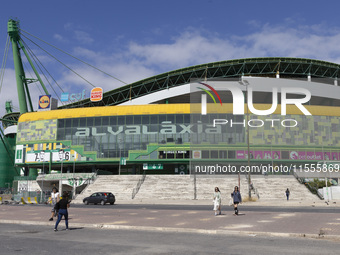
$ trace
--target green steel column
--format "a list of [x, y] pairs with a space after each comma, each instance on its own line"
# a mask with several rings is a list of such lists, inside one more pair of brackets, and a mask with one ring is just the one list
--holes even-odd
[[24, 82], [25, 76], [22, 64], [21, 59], [20, 53], [18, 45], [19, 37], [19, 32], [18, 25], [17, 27], [18, 22], [10, 19], [8, 22], [8, 33], [11, 39], [13, 54], [14, 65], [16, 76], [17, 89], [19, 102], [20, 112], [22, 114], [27, 112], [28, 110], [25, 91], [24, 88]]
[[29, 56], [29, 55], [26, 50], [22, 42], [19, 39], [19, 42], [18, 42], [25, 55], [31, 66], [39, 81], [43, 89], [47, 96], [49, 94], [40, 76], [32, 62], [30, 57]]
[[31, 177], [37, 177], [38, 175], [38, 169], [36, 168], [29, 168], [29, 174], [27, 174]]
[[12, 108], [12, 104], [11, 101], [6, 101], [5, 105], [6, 113], [9, 114], [7, 113], [12, 113], [13, 112]]
[[[5, 188], [12, 187], [12, 183], [14, 179], [14, 177], [19, 175], [20, 171], [20, 169], [15, 167], [11, 157], [8, 156], [6, 149], [6, 145], [0, 140], [0, 188]], [[7, 137], [7, 139], [11, 146], [14, 147], [15, 145], [16, 140], [16, 136], [12, 136], [14, 137]]]

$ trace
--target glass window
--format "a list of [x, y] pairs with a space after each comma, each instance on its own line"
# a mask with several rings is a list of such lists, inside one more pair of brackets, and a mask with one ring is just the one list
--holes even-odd
[[110, 122], [109, 123], [110, 126], [114, 126], [117, 125], [117, 117], [115, 116], [111, 116], [109, 119]]
[[159, 121], [158, 123], [160, 124], [165, 121], [166, 121], [166, 115], [158, 115]]
[[190, 123], [190, 114], [185, 114], [184, 117], [184, 123], [188, 123], [186, 124]]
[[150, 118], [150, 124], [158, 124], [158, 115], [151, 115]]
[[226, 151], [219, 151], [219, 158], [222, 159], [227, 159], [228, 157], [228, 152]]
[[212, 149], [210, 158], [212, 158], [217, 159], [218, 157], [218, 151], [217, 150], [213, 150]]
[[236, 155], [235, 157], [235, 151], [230, 151], [232, 150], [228, 151], [228, 158], [231, 159], [235, 159]]
[[64, 128], [60, 128], [59, 130], [58, 128], [57, 136], [57, 140], [65, 140]]
[[202, 152], [202, 158], [204, 159], [208, 159], [209, 157], [209, 151], [207, 150], [203, 151]]
[[102, 118], [102, 125], [104, 126], [108, 126], [109, 124], [109, 117], [105, 116], [103, 117]]
[[176, 123], [181, 124], [183, 123], [183, 114], [177, 114], [175, 115], [176, 121]]
[[58, 128], [64, 128], [65, 122], [65, 120], [63, 119], [59, 119], [58, 122]]
[[176, 154], [176, 158], [179, 159], [183, 159], [184, 157], [184, 155], [185, 151], [177, 151]]
[[125, 125], [125, 116], [118, 116], [118, 121], [117, 125]]
[[65, 127], [68, 128], [72, 126], [72, 119], [65, 119]]
[[214, 119], [218, 119], [218, 117], [219, 119], [218, 114], [209, 114], [210, 121], [209, 122], [209, 123], [213, 123], [213, 121]]
[[87, 119], [87, 127], [92, 127], [93, 125], [94, 118], [92, 117], [88, 118]]
[[202, 123], [206, 124], [210, 124], [209, 119], [209, 115], [202, 115], [201, 118]]
[[128, 115], [127, 117], [126, 115], [126, 125], [132, 125], [133, 123], [133, 116], [132, 115]]
[[94, 126], [98, 127], [103, 125], [102, 124], [101, 121], [102, 123], [102, 118], [100, 117], [95, 117], [94, 120]]
[[73, 121], [72, 127], [79, 127], [79, 118], [74, 118]]
[[201, 121], [201, 115], [197, 114], [192, 114], [190, 115], [191, 121], [191, 123], [195, 123], [195, 124], [199, 121]]
[[136, 115], [135, 117], [134, 115], [134, 124], [141, 124], [141, 116], [140, 115]]
[[167, 154], [167, 159], [174, 159], [175, 155], [176, 154], [172, 151], [168, 151]]
[[86, 118], [80, 118], [79, 121], [79, 127], [86, 127]]
[[171, 114], [167, 115], [167, 121], [172, 121], [170, 122], [174, 123], [175, 117], [174, 115], [169, 115]]
[[143, 115], [142, 118], [142, 124], [149, 124], [150, 123], [149, 120], [149, 115]]

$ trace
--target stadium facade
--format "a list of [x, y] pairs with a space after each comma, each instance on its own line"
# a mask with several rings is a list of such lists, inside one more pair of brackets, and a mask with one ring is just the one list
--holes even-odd
[[[105, 93], [102, 102], [92, 102], [87, 99], [50, 111], [25, 113], [20, 116], [17, 127], [7, 131], [7, 135], [17, 133], [16, 141], [15, 166], [33, 169], [42, 169], [46, 173], [55, 170], [65, 172], [92, 172], [98, 170], [108, 174], [142, 174], [146, 169], [149, 174], [188, 174], [190, 161], [215, 163], [222, 162], [234, 165], [238, 167], [248, 164], [248, 155], [251, 165], [276, 165], [296, 167], [340, 159], [340, 89], [338, 85], [338, 76], [340, 65], [318, 60], [291, 58], [255, 58], [217, 62], [184, 68], [145, 79]], [[235, 114], [236, 104], [235, 89], [242, 92], [245, 101], [252, 100], [251, 108], [247, 108], [246, 102], [242, 102], [241, 114]], [[287, 100], [302, 101], [307, 98], [302, 106], [287, 104]], [[205, 97], [207, 113], [202, 112], [202, 101]], [[270, 114], [260, 115], [257, 111], [270, 109]], [[310, 98], [304, 93], [296, 93], [296, 88], [310, 93]], [[284, 114], [282, 106], [286, 105]]]

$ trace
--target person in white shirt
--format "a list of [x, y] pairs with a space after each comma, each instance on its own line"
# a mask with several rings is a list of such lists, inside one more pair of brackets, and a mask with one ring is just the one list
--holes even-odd
[[51, 196], [48, 201], [48, 203], [50, 202], [52, 203], [51, 218], [50, 217], [49, 221], [53, 221], [53, 217], [56, 217], [57, 215], [57, 211], [55, 207], [55, 205], [59, 202], [60, 198], [58, 191], [56, 187], [53, 187], [52, 191]]

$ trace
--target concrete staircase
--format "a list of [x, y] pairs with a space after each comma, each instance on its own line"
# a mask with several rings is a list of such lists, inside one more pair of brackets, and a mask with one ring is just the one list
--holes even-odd
[[76, 203], [82, 203], [83, 199], [89, 196], [93, 193], [98, 192], [112, 192], [115, 196], [117, 200], [127, 200], [132, 199], [132, 193], [138, 182], [138, 180], [143, 177], [139, 175], [98, 175], [96, 180], [92, 184], [88, 185], [86, 189], [80, 194], [76, 198], [74, 201]]
[[260, 199], [263, 200], [284, 199], [286, 196], [284, 191], [288, 188], [290, 191], [290, 200], [311, 200], [320, 199], [316, 195], [312, 194], [305, 186], [306, 185], [301, 184], [297, 181], [295, 177], [290, 175], [288, 176], [283, 176], [279, 177], [273, 176], [267, 176], [263, 177], [263, 176], [256, 177], [256, 176], [252, 177], [252, 181], [255, 188], [257, 188], [260, 194]]
[[146, 175], [145, 180], [135, 198], [136, 199], [140, 199], [145, 200], [143, 199], [168, 200], [183, 200], [194, 199], [194, 186], [193, 179], [188, 175]]
[[[187, 175], [146, 175], [144, 182], [135, 196], [134, 200], [150, 201], [157, 200], [190, 200], [194, 199], [194, 178]], [[260, 196], [260, 200], [285, 200], [285, 191], [288, 187], [291, 195], [290, 199], [295, 201], [306, 200], [318, 200], [317, 196], [312, 194], [304, 185], [299, 183], [293, 176], [253, 176], [252, 177], [253, 186], [257, 189]], [[90, 185], [79, 195], [75, 198], [74, 203], [82, 203], [83, 198], [88, 196], [95, 192], [103, 191], [112, 192], [116, 197], [116, 202], [132, 200], [132, 195], [134, 190], [137, 186], [138, 181], [144, 176], [141, 175], [111, 175], [107, 176], [99, 176], [94, 183]], [[220, 176], [216, 177], [212, 176], [197, 176], [196, 181], [196, 198], [199, 200], [212, 200], [214, 188], [219, 187], [224, 201], [229, 201], [230, 195], [236, 185], [238, 185], [238, 176]], [[247, 197], [248, 193], [248, 183], [244, 174], [241, 178], [241, 193], [243, 198]]]

